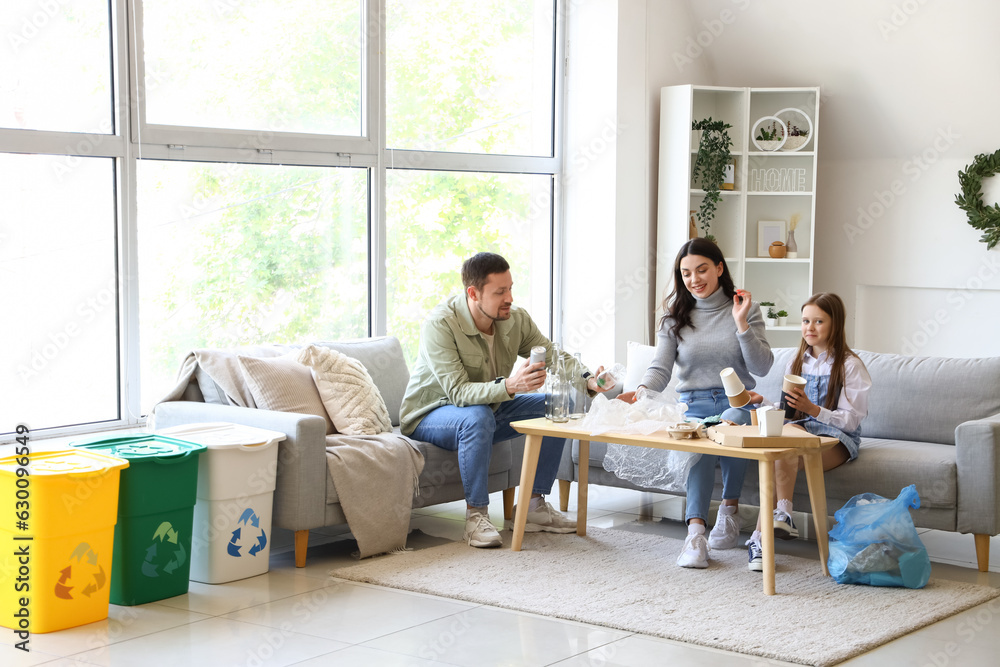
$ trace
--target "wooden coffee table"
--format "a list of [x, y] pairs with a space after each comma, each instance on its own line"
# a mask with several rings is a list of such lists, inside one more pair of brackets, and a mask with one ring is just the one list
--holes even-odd
[[[827, 565], [828, 549], [826, 497], [821, 455], [823, 451], [837, 445], [836, 438], [821, 438], [817, 447], [757, 448], [724, 447], [706, 438], [675, 440], [662, 431], [648, 435], [607, 432], [597, 437], [603, 442], [757, 460], [759, 468], [761, 516], [770, 517], [773, 511], [774, 479], [774, 460], [803, 456], [823, 576], [829, 576]], [[530, 496], [535, 476], [542, 438], [546, 436], [579, 440], [579, 468], [577, 526], [577, 535], [586, 535], [589, 448], [591, 436], [590, 432], [579, 427], [579, 419], [563, 423], [555, 423], [544, 418], [512, 422], [513, 429], [527, 436], [525, 445], [511, 548], [514, 552], [521, 550]], [[763, 590], [766, 595], [775, 595], [775, 578], [773, 522], [762, 521]]]

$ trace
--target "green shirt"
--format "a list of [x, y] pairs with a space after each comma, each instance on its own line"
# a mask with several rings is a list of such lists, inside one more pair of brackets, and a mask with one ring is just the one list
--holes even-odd
[[[412, 433], [424, 415], [439, 407], [450, 405], [461, 407], [476, 405], [488, 405], [495, 410], [500, 403], [514, 398], [508, 394], [504, 380], [512, 370], [517, 357], [529, 358], [531, 347], [545, 346], [547, 366], [552, 362], [552, 344], [539, 330], [527, 312], [513, 305], [509, 319], [494, 322], [494, 350], [497, 378], [490, 371], [489, 348], [486, 340], [476, 326], [468, 307], [465, 293], [461, 293], [448, 299], [434, 308], [423, 323], [418, 357], [404, 396], [400, 412], [401, 432], [407, 435]], [[588, 370], [563, 350], [561, 357], [574, 374], [585, 374]]]

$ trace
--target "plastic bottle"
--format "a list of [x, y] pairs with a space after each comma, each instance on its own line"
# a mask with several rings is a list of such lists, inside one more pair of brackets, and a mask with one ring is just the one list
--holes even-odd
[[606, 370], [599, 375], [596, 381], [599, 387], [610, 389], [620, 384], [624, 379], [627, 370], [623, 364], [617, 363], [610, 368]]
[[[571, 378], [570, 410], [569, 419], [579, 419], [584, 417], [586, 413], [588, 396], [587, 391], [587, 379], [583, 377], [581, 373], [575, 371], [571, 371]], [[579, 366], [582, 367], [581, 353], [575, 353], [574, 356]]]

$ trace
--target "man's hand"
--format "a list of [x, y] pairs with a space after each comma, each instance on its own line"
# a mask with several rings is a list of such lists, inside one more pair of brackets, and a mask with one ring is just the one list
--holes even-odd
[[543, 385], [545, 380], [545, 366], [544, 362], [540, 362], [533, 364], [525, 364], [513, 374], [504, 380], [507, 392], [511, 396], [522, 393], [526, 393], [537, 389]]

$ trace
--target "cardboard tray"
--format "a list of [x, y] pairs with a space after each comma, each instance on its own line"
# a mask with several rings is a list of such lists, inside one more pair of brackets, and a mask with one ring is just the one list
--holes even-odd
[[789, 425], [784, 425], [781, 436], [771, 437], [761, 436], [758, 426], [718, 425], [707, 430], [707, 436], [716, 443], [726, 447], [747, 448], [810, 448], [819, 447], [820, 443], [819, 437]]

